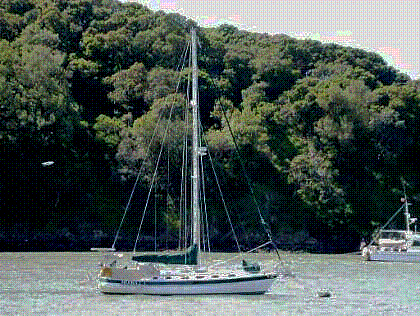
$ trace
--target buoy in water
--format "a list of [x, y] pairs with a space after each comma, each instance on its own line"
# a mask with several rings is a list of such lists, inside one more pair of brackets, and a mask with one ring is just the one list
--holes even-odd
[[319, 290], [318, 292], [318, 296], [321, 297], [331, 297], [331, 295], [332, 295], [330, 291], [326, 290]]

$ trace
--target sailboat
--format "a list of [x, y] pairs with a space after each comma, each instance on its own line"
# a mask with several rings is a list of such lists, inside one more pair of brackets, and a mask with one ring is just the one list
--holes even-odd
[[[207, 151], [201, 145], [199, 139], [200, 126], [198, 108], [198, 78], [197, 55], [197, 37], [196, 30], [192, 28], [191, 33], [192, 84], [192, 99], [191, 103], [192, 113], [192, 176], [192, 199], [191, 204], [192, 212], [192, 241], [191, 245], [184, 253], [174, 254], [146, 254], [140, 255], [134, 254], [131, 259], [131, 267], [118, 266], [117, 260], [102, 266], [99, 273], [99, 288], [102, 293], [123, 294], [169, 295], [227, 294], [259, 294], [266, 293], [280, 274], [278, 264], [267, 268], [258, 263], [250, 263], [242, 258], [239, 263], [228, 267], [217, 264], [206, 265], [202, 262], [201, 249], [201, 219], [200, 188], [201, 170], [199, 166], [201, 156]], [[104, 250], [115, 251], [115, 241], [113, 247]], [[265, 244], [272, 243], [270, 235], [269, 242]]]
[[[372, 242], [362, 249], [362, 255], [366, 260], [371, 261], [407, 262], [420, 262], [420, 235], [416, 230], [416, 226], [412, 231], [411, 226], [416, 223], [417, 219], [412, 217], [409, 211], [409, 203], [406, 195], [402, 199], [403, 205], [399, 208], [382, 228], [378, 232]], [[387, 229], [388, 226], [393, 220], [402, 210], [404, 210], [405, 224], [405, 230]]]

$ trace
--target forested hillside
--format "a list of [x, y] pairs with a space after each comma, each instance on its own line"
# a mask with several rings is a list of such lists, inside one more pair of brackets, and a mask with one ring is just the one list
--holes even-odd
[[[228, 25], [215, 28], [199, 28], [200, 51], [199, 66], [200, 109], [207, 142], [217, 165], [238, 230], [246, 233], [240, 242], [247, 248], [262, 237], [249, 218], [257, 218], [250, 193], [229, 130], [229, 122], [261, 209], [280, 247], [318, 251], [354, 251], [362, 237], [367, 238], [398, 209], [405, 184], [413, 215], [419, 216], [419, 166], [416, 160], [420, 149], [420, 84], [386, 64], [380, 56], [372, 52], [309, 40], [297, 40], [287, 36], [250, 33]], [[152, 11], [141, 5], [110, 0], [0, 0], [0, 250], [29, 249], [49, 250], [72, 249], [89, 249], [93, 243], [107, 245], [117, 228], [141, 164], [146, 158], [146, 148], [159, 113], [166, 109], [169, 101], [182, 103], [185, 96], [175, 93], [176, 79], [181, 71], [177, 67], [194, 22], [179, 15]], [[227, 222], [222, 217], [214, 192], [210, 191], [210, 221], [213, 225], [212, 239], [219, 242], [215, 250], [227, 250], [222, 246], [231, 243]], [[161, 244], [175, 238], [179, 220], [173, 206], [158, 209], [158, 231]], [[135, 208], [140, 208], [152, 170], [146, 169], [141, 179], [143, 187], [134, 201], [122, 243], [129, 242], [128, 232], [136, 231], [139, 220]], [[161, 174], [156, 199], [167, 199], [167, 174]], [[167, 151], [176, 155], [178, 144], [170, 139], [166, 145]], [[180, 162], [174, 159], [168, 162], [175, 171]], [[182, 126], [174, 121], [172, 135]], [[45, 166], [45, 161], [54, 161], [53, 165]]]

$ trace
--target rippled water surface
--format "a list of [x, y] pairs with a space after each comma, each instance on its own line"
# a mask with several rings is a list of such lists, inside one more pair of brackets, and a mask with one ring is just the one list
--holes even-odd
[[[97, 290], [95, 277], [98, 272], [98, 263], [102, 258], [99, 253], [86, 253], [0, 253], [0, 315], [200, 315], [339, 315], [420, 315], [420, 290], [419, 281], [420, 263], [391, 263], [365, 262], [357, 255], [322, 255], [287, 253], [281, 254], [287, 266], [295, 275], [282, 282], [276, 282], [273, 287], [271, 293], [263, 295], [176, 296], [104, 295]], [[208, 260], [224, 259], [230, 256], [226, 254], [210, 254]], [[263, 262], [273, 258], [271, 254], [259, 254], [259, 259]], [[319, 291], [328, 291], [332, 295], [327, 298], [320, 297]]]

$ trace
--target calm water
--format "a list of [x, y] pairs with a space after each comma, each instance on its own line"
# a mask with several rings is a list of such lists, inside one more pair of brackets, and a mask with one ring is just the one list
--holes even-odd
[[[320, 255], [283, 253], [284, 262], [296, 275], [282, 283], [275, 283], [270, 294], [254, 296], [227, 295], [219, 296], [174, 296], [164, 297], [133, 295], [104, 295], [98, 292], [95, 279], [101, 255], [97, 253], [0, 253], [0, 315], [200, 315], [327, 315], [420, 315], [420, 291], [419, 280], [420, 264], [406, 263], [375, 263], [362, 261], [360, 257], [355, 255]], [[332, 296], [328, 298], [319, 297], [318, 292], [325, 289], [331, 292]], [[270, 259], [268, 254], [259, 254], [261, 261]], [[220, 258], [221, 254], [212, 254], [210, 259]]]

